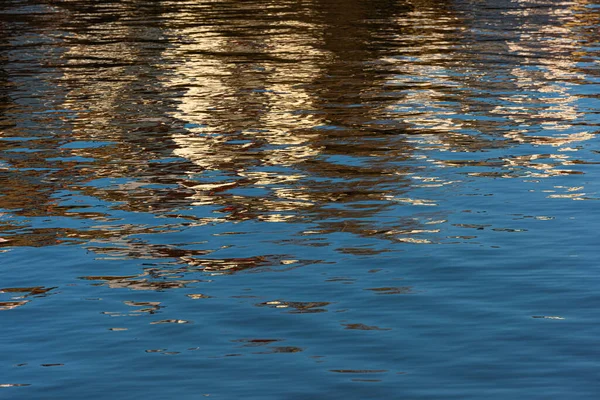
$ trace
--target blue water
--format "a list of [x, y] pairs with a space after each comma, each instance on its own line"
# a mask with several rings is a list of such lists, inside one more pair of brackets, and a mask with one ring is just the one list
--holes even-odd
[[0, 398], [13, 399], [484, 399], [597, 399], [600, 395], [600, 283], [598, 245], [600, 182], [600, 5], [584, 0], [562, 1], [372, 0], [172, 1], [4, 0], [0, 12]]

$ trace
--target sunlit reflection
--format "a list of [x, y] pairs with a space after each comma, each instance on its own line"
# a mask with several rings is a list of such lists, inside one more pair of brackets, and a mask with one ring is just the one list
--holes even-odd
[[[594, 335], [550, 336], [539, 325], [592, 321], [585, 304], [594, 303], [592, 254], [594, 203], [597, 199], [599, 23], [598, 4], [585, 0], [432, 1], [428, 0], [210, 0], [160, 1], [14, 0], [0, 4], [0, 254], [8, 260], [1, 265], [0, 311], [13, 346], [6, 347], [6, 382], [32, 382], [33, 390], [106, 392], [95, 376], [120, 377], [128, 394], [168, 383], [182, 393], [203, 393], [194, 384], [223, 389], [213, 397], [237, 398], [256, 380], [266, 392], [294, 382], [317, 382], [324, 390], [331, 381], [340, 397], [346, 396], [341, 380], [376, 388], [377, 396], [399, 381], [389, 361], [417, 371], [404, 384], [409, 391], [434, 375], [440, 381], [411, 397], [432, 398], [450, 381], [457, 399], [483, 393], [482, 382], [499, 382], [508, 389], [521, 363], [530, 388], [548, 378], [547, 366], [559, 359], [573, 377], [592, 364], [575, 348]], [[290, 397], [327, 398], [329, 392], [313, 393], [300, 386]], [[4, 388], [29, 385], [25, 383], [1, 383]]]

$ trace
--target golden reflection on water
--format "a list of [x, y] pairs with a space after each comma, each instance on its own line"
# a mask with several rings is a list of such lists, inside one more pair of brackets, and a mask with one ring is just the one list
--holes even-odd
[[[486, 7], [465, 10], [466, 3], [418, 1], [408, 3], [380, 0], [367, 4], [356, 0], [345, 2], [312, 0], [301, 4], [289, 1], [259, 3], [227, 1], [118, 3], [81, 8], [78, 1], [62, 1], [48, 5], [49, 14], [41, 18], [32, 38], [47, 44], [31, 50], [42, 59], [29, 66], [40, 74], [35, 82], [52, 102], [40, 104], [29, 80], [21, 78], [25, 89], [7, 85], [15, 94], [2, 99], [0, 176], [6, 189], [0, 199], [0, 207], [11, 212], [0, 216], [1, 246], [45, 246], [66, 243], [89, 243], [90, 250], [116, 258], [173, 258], [191, 270], [222, 274], [278, 264], [262, 256], [222, 259], [201, 257], [213, 251], [153, 245], [138, 237], [218, 224], [255, 221], [267, 224], [309, 222], [319, 234], [346, 232], [411, 244], [437, 244], [445, 222], [430, 228], [431, 220], [446, 221], [446, 215], [381, 222], [379, 215], [397, 207], [438, 208], [440, 201], [411, 193], [414, 189], [449, 188], [464, 182], [443, 170], [450, 168], [478, 178], [544, 178], [584, 173], [579, 168], [589, 162], [578, 157], [582, 144], [595, 138], [597, 128], [578, 101], [591, 95], [580, 92], [593, 70], [584, 64], [598, 61], [586, 45], [598, 41], [598, 33], [587, 28], [600, 22], [589, 1], [557, 2], [538, 8], [528, 1], [512, 2], [492, 24]], [[83, 227], [37, 227], [14, 218], [61, 217], [97, 223]], [[157, 221], [151, 226], [126, 223], [114, 211], [151, 213], [160, 218], [177, 218], [182, 224]], [[527, 146], [527, 154], [507, 154], [486, 158], [484, 153]], [[592, 199], [583, 189], [574, 193], [552, 193], [549, 198]], [[17, 34], [3, 33], [18, 57], [23, 46]], [[185, 211], [211, 207], [210, 216], [197, 216]], [[33, 97], [33, 105], [26, 106], [13, 99], [21, 95]], [[367, 248], [343, 252], [350, 254], [380, 251]], [[20, 121], [30, 119], [32, 127], [26, 128]], [[318, 247], [318, 241], [296, 241]]]

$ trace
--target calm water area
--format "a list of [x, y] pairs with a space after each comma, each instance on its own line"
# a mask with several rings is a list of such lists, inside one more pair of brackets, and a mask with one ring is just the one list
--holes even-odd
[[282, 400], [325, 399], [526, 399], [599, 399], [600, 393], [600, 4], [596, 0], [1, 0], [0, 5], [0, 399], [222, 399]]

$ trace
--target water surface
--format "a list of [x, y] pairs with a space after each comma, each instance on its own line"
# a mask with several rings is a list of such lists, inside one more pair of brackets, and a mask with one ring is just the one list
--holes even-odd
[[585, 0], [562, 1], [376, 0], [168, 1], [4, 0], [0, 10], [0, 397], [12, 399], [195, 399], [207, 397], [222, 399], [595, 399], [600, 392], [598, 236], [600, 185], [600, 4]]

